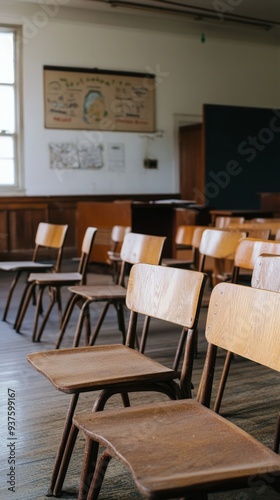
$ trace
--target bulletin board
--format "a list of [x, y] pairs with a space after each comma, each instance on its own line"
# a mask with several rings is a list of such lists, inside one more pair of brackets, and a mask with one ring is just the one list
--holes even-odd
[[97, 130], [106, 131], [155, 132], [155, 75], [143, 73], [119, 72], [107, 70], [44, 66], [44, 93], [45, 127], [55, 129]]

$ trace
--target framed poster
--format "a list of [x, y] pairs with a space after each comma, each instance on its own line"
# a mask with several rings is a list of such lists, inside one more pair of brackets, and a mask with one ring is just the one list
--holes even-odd
[[155, 132], [155, 75], [142, 73], [133, 73], [94, 69], [83, 69], [63, 67], [44, 66], [44, 93], [45, 127], [55, 129], [99, 130], [106, 131]]

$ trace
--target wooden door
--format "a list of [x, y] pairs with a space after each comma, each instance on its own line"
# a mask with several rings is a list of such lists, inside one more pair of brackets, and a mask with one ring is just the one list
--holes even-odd
[[203, 160], [204, 156], [203, 151], [203, 128], [202, 124], [196, 124], [192, 125], [187, 125], [179, 128], [179, 157], [180, 179], [180, 190], [181, 198], [187, 200], [194, 200], [199, 204], [204, 204], [204, 188], [205, 178]]

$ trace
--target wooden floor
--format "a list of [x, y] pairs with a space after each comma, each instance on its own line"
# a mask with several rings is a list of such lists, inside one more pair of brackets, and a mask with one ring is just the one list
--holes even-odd
[[[9, 314], [7, 323], [1, 321], [0, 364], [1, 368], [0, 389], [1, 398], [0, 415], [0, 440], [1, 444], [0, 465], [0, 500], [38, 500], [45, 499], [54, 460], [69, 400], [68, 396], [55, 390], [47, 380], [33, 369], [26, 361], [26, 355], [30, 352], [53, 349], [58, 331], [58, 319], [55, 311], [51, 318], [39, 344], [31, 342], [31, 330], [34, 310], [31, 306], [22, 328], [22, 333], [16, 334], [12, 327], [19, 293], [17, 293]], [[279, 375], [257, 365], [235, 357], [222, 406], [222, 414], [239, 425], [269, 446], [272, 445], [274, 428], [279, 406]], [[143, 498], [135, 488], [128, 471], [118, 463], [111, 461], [100, 496], [100, 500], [131, 500]], [[168, 366], [172, 365], [173, 357], [180, 332], [173, 329], [168, 325], [152, 320], [146, 353]], [[255, 485], [254, 489], [209, 495], [209, 499], [234, 500], [254, 499], [265, 500], [280, 498], [267, 484], [252, 477], [251, 484]], [[80, 434], [66, 479], [62, 499], [76, 499], [84, 444], [83, 438]], [[206, 348], [203, 334], [207, 307], [203, 307], [199, 327], [199, 354], [195, 362], [193, 380], [195, 396], [200, 376]], [[121, 343], [121, 338], [115, 327], [116, 321], [115, 312], [113, 308], [109, 313], [97, 343]], [[7, 419], [9, 394], [15, 393], [16, 426], [15, 431], [15, 450], [9, 447], [10, 440]], [[10, 274], [1, 275], [0, 292], [0, 315], [2, 316], [7, 291], [11, 278]], [[151, 394], [133, 395], [133, 404], [166, 398], [162, 395]], [[94, 394], [84, 394], [81, 398], [79, 409], [91, 409], [94, 399]], [[10, 468], [9, 457], [15, 460], [15, 491], [9, 491]], [[71, 322], [63, 347], [71, 347], [77, 315]], [[91, 274], [90, 283], [108, 283], [110, 279], [109, 275]], [[120, 404], [120, 398], [114, 397], [107, 407], [115, 407]], [[217, 375], [224, 356], [223, 352], [219, 353]], [[240, 387], [245, 381], [245, 390], [241, 392]], [[92, 311], [93, 322], [96, 312], [95, 307]], [[205, 303], [210, 292], [208, 288], [205, 297]]]

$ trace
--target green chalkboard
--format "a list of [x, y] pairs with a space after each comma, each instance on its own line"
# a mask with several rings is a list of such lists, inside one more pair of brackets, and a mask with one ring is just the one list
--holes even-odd
[[224, 209], [260, 209], [259, 192], [280, 192], [280, 109], [274, 109], [204, 104], [205, 144], [205, 193], [206, 203], [209, 208]]

